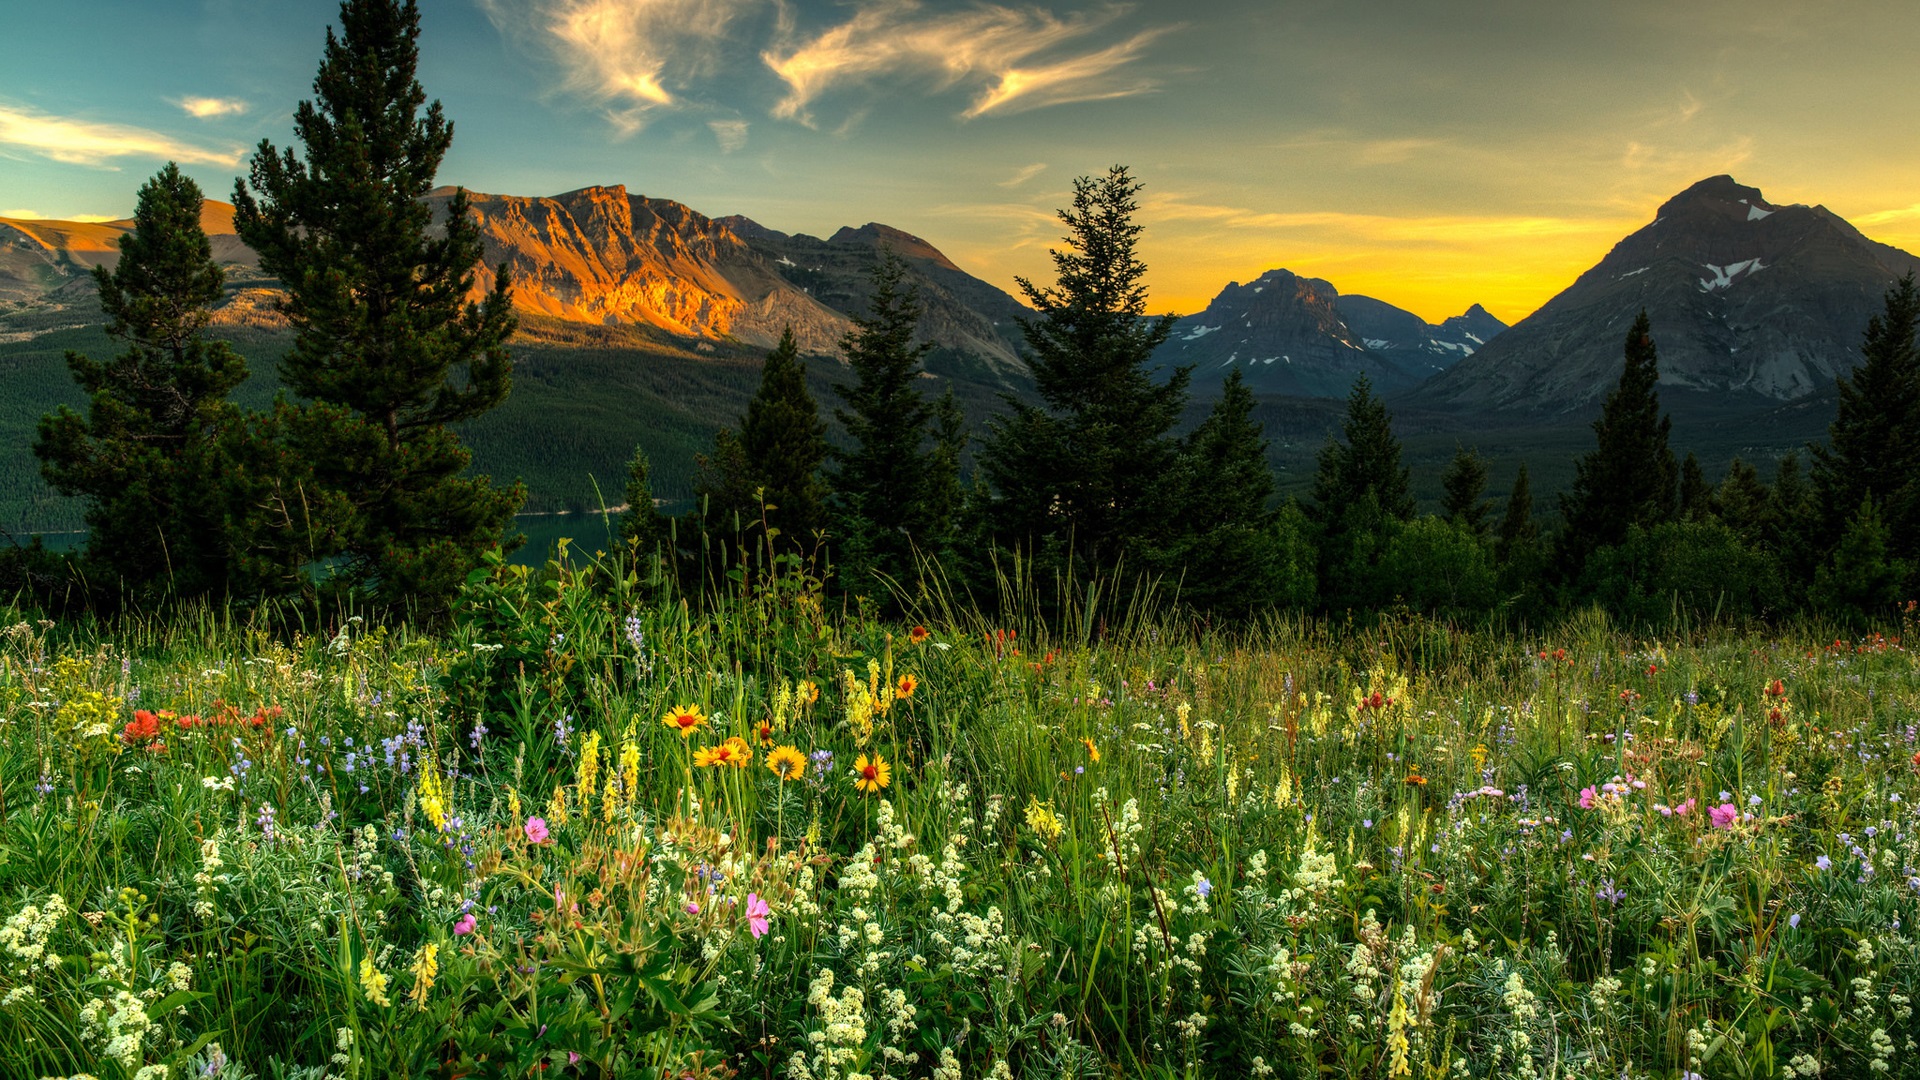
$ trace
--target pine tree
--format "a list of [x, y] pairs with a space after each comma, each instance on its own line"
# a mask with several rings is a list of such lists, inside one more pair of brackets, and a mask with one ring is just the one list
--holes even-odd
[[1042, 407], [1009, 400], [1010, 414], [994, 421], [980, 463], [994, 493], [987, 510], [998, 542], [1045, 551], [1057, 562], [1069, 544], [1074, 557], [1108, 570], [1125, 557], [1157, 551], [1174, 533], [1173, 492], [1165, 481], [1176, 463], [1179, 446], [1171, 433], [1186, 404], [1189, 370], [1180, 368], [1163, 384], [1154, 380], [1151, 354], [1172, 334], [1173, 316], [1146, 317], [1145, 267], [1136, 250], [1143, 227], [1134, 221], [1142, 186], [1117, 165], [1103, 177], [1076, 178], [1072, 207], [1058, 213], [1067, 230], [1064, 248], [1051, 250], [1057, 283], [1043, 288], [1024, 278], [1015, 279], [1038, 316], [1022, 326]]
[[1779, 461], [1772, 486], [1766, 545], [1779, 560], [1791, 594], [1788, 599], [1796, 602], [1808, 599], [1807, 584], [1811, 582], [1821, 559], [1824, 545], [1820, 541], [1820, 510], [1814, 491], [1802, 471], [1797, 453], [1788, 453]]
[[446, 603], [484, 549], [495, 546], [524, 496], [523, 488], [498, 489], [486, 477], [464, 477], [470, 456], [451, 427], [500, 405], [510, 389], [511, 362], [503, 345], [515, 326], [504, 265], [483, 303], [466, 302], [483, 248], [463, 190], [455, 191], [438, 223], [426, 199], [453, 135], [452, 125], [416, 81], [418, 13], [414, 0], [344, 0], [339, 37], [330, 29], [311, 100], [297, 106], [294, 125], [306, 157], [261, 142], [247, 180], [235, 183], [236, 230], [287, 291], [279, 306], [298, 334], [279, 368], [283, 383], [301, 400], [278, 410], [290, 457], [311, 464], [314, 491], [281, 491], [283, 505], [303, 508], [285, 537], [305, 546], [304, 557], [345, 556], [338, 577], [392, 609], [404, 604], [431, 613]]
[[1380, 400], [1372, 394], [1370, 380], [1363, 374], [1353, 383], [1342, 428], [1344, 445], [1330, 436], [1317, 457], [1317, 471], [1312, 496], [1315, 514], [1324, 525], [1335, 521], [1341, 509], [1371, 492], [1383, 514], [1398, 521], [1410, 521], [1418, 511], [1411, 491], [1410, 470], [1401, 464], [1401, 445], [1392, 432], [1392, 417]]
[[650, 461], [644, 450], [637, 446], [627, 466], [627, 478], [624, 488], [625, 509], [620, 520], [620, 538], [631, 545], [642, 561], [654, 559], [656, 552], [667, 542], [666, 524], [656, 507], [650, 481]]
[[1410, 471], [1401, 464], [1401, 445], [1392, 433], [1392, 416], [1371, 390], [1370, 382], [1363, 374], [1353, 384], [1342, 429], [1344, 444], [1330, 436], [1318, 455], [1311, 510], [1320, 527], [1321, 597], [1332, 611], [1359, 609], [1381, 605], [1392, 598], [1392, 585], [1382, 579], [1378, 568], [1397, 527], [1413, 519], [1418, 511], [1411, 492]]
[[1202, 423], [1184, 440], [1176, 481], [1184, 496], [1178, 513], [1182, 532], [1162, 556], [1167, 572], [1182, 582], [1182, 598], [1204, 611], [1246, 611], [1271, 605], [1282, 592], [1280, 549], [1270, 504], [1275, 490], [1262, 425], [1251, 417], [1255, 401], [1238, 368], [1224, 381], [1222, 396]]
[[46, 478], [58, 491], [87, 499], [87, 558], [95, 578], [113, 581], [136, 603], [167, 594], [184, 597], [247, 591], [235, 577], [234, 544], [220, 445], [239, 425], [240, 413], [226, 396], [248, 376], [245, 362], [223, 341], [207, 340], [204, 331], [225, 280], [201, 224], [202, 192], [171, 162], [140, 189], [133, 229], [120, 240], [120, 259], [112, 271], [96, 266], [94, 275], [109, 334], [127, 343], [129, 350], [104, 365], [77, 353], [66, 354], [71, 374], [90, 399], [86, 418], [64, 407], [40, 421], [34, 450]]
[[1576, 476], [1570, 492], [1560, 496], [1567, 529], [1561, 536], [1561, 566], [1569, 576], [1576, 576], [1591, 551], [1622, 542], [1632, 526], [1650, 527], [1675, 519], [1678, 467], [1668, 442], [1672, 419], [1659, 415], [1657, 354], [1646, 312], [1642, 309], [1626, 337], [1623, 371], [1616, 387], [1606, 398], [1600, 418], [1593, 423], [1598, 446], [1576, 464]]
[[1706, 481], [1703, 468], [1694, 453], [1690, 451], [1681, 465], [1677, 508], [1680, 519], [1692, 521], [1705, 520], [1710, 514], [1711, 487]]
[[1710, 501], [1711, 514], [1730, 528], [1750, 547], [1758, 549], [1768, 546], [1773, 509], [1771, 494], [1753, 466], [1736, 456], [1731, 463], [1727, 474], [1713, 492]]
[[887, 251], [874, 269], [867, 316], [854, 318], [855, 328], [841, 340], [855, 382], [834, 387], [846, 405], [836, 410], [850, 444], [831, 452], [831, 509], [842, 537], [839, 560], [853, 590], [869, 593], [879, 586], [876, 577], [903, 584], [916, 577], [916, 553], [935, 555], [926, 545], [948, 532], [949, 524], [934, 520], [933, 461], [927, 445], [936, 410], [917, 389], [922, 360], [932, 345], [913, 341], [923, 309], [916, 289], [904, 283], [905, 264]]
[[1533, 504], [1527, 467], [1523, 461], [1519, 467], [1503, 516], [1496, 530], [1496, 559], [1502, 563], [1507, 563], [1517, 549], [1534, 544], [1539, 538], [1538, 526], [1533, 517]]
[[1446, 520], [1462, 528], [1476, 538], [1485, 538], [1491, 506], [1483, 500], [1488, 473], [1487, 464], [1476, 451], [1460, 448], [1441, 479], [1445, 495], [1443, 502], [1443, 515]]
[[1812, 445], [1812, 483], [1821, 512], [1826, 547], [1836, 543], [1864, 498], [1871, 497], [1892, 541], [1895, 556], [1920, 556], [1920, 348], [1916, 348], [1916, 322], [1920, 320], [1920, 290], [1911, 271], [1884, 295], [1884, 312], [1872, 318], [1862, 340], [1862, 361], [1850, 374], [1837, 377], [1838, 402], [1827, 445]]
[[813, 536], [825, 527], [824, 510], [827, 491], [819, 472], [827, 456], [826, 425], [821, 421], [816, 402], [805, 384], [806, 369], [789, 326], [776, 347], [767, 355], [758, 392], [749, 403], [741, 425], [740, 443], [754, 486], [762, 491], [771, 519], [794, 546], [809, 547]]
[[1814, 596], [1827, 613], [1856, 626], [1865, 626], [1873, 620], [1890, 616], [1896, 603], [1901, 599], [1900, 589], [1908, 568], [1891, 554], [1891, 536], [1870, 495], [1864, 495], [1830, 557], [1820, 566], [1814, 581]]

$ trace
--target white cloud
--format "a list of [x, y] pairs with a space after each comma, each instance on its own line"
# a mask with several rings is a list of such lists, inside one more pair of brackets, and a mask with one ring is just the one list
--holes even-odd
[[[774, 116], [811, 122], [810, 105], [837, 85], [862, 83], [881, 75], [920, 74], [930, 77], [938, 90], [964, 85], [975, 87], [974, 100], [960, 116], [971, 119], [992, 112], [1014, 112], [1051, 105], [1141, 93], [1155, 87], [1150, 78], [1124, 75], [1120, 70], [1141, 56], [1148, 44], [1175, 27], [1154, 28], [1101, 48], [1085, 49], [1085, 40], [1124, 13], [1122, 8], [1060, 16], [1039, 8], [1022, 10], [990, 4], [948, 13], [924, 13], [916, 0], [883, 0], [859, 10], [850, 20], [811, 37], [762, 52], [762, 60], [788, 85], [788, 93], [773, 109]], [[1057, 55], [1072, 45], [1081, 49]]]
[[1920, 202], [1904, 208], [1884, 210], [1855, 216], [1849, 219], [1854, 225], [1878, 225], [1893, 222], [1920, 218]]
[[710, 120], [707, 125], [713, 133], [719, 146], [723, 153], [729, 154], [741, 149], [746, 145], [749, 127], [748, 122], [738, 119]]
[[164, 134], [126, 125], [69, 119], [0, 106], [0, 144], [23, 148], [61, 163], [108, 167], [112, 159], [126, 157], [165, 159], [187, 164], [237, 165], [244, 152], [240, 149], [217, 150], [184, 142]]
[[1016, 171], [1014, 175], [1004, 181], [998, 182], [998, 186], [1005, 188], [1011, 188], [1021, 186], [1041, 173], [1048, 167], [1046, 163], [1034, 163], [1023, 167]]
[[176, 102], [184, 111], [195, 118], [206, 119], [241, 114], [247, 111], [248, 107], [247, 103], [241, 100], [206, 97], [186, 97]]
[[640, 129], [648, 112], [677, 104], [676, 89], [709, 72], [717, 65], [718, 45], [725, 38], [729, 24], [749, 0], [477, 0], [499, 32], [549, 57], [560, 68], [564, 90], [608, 106], [607, 117], [624, 136]]

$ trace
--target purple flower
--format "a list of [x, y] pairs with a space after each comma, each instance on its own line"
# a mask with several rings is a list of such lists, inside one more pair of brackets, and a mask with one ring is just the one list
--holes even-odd
[[1196, 892], [1200, 899], [1204, 900], [1208, 898], [1211, 892], [1213, 887], [1209, 879], [1202, 876], [1195, 886]]
[[1790, 928], [1797, 929], [1801, 921], [1801, 917], [1798, 913], [1794, 913], [1790, 917], [1788, 921]]
[[1739, 818], [1739, 811], [1730, 801], [1709, 809], [1712, 828], [1723, 830], [1731, 829]]
[[1816, 868], [1821, 871], [1826, 871], [1830, 870], [1832, 865], [1831, 860], [1826, 854], [1821, 854], [1815, 861]]
[[1621, 890], [1615, 888], [1613, 879], [1604, 879], [1595, 894], [1597, 898], [1606, 900], [1610, 906], [1615, 906], [1626, 894]]

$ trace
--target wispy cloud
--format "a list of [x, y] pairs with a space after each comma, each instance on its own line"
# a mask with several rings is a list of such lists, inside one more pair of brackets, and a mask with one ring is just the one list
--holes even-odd
[[245, 113], [249, 107], [247, 103], [237, 99], [205, 97], [186, 97], [176, 102], [186, 113], [196, 118], [208, 119]]
[[1856, 225], [1878, 225], [1920, 219], [1920, 202], [1906, 207], [1873, 212], [1855, 216], [1849, 219]]
[[678, 103], [677, 89], [712, 71], [730, 24], [750, 0], [477, 0], [500, 33], [552, 59], [562, 74], [562, 89], [607, 106], [608, 120], [625, 135], [640, 129], [650, 111]]
[[746, 121], [738, 119], [710, 120], [707, 125], [713, 133], [723, 154], [730, 154], [743, 148], [747, 143], [749, 125]]
[[113, 159], [128, 157], [172, 160], [180, 163], [234, 166], [244, 154], [240, 148], [216, 149], [190, 143], [150, 130], [126, 125], [71, 119], [0, 106], [0, 145], [19, 147], [62, 163], [108, 167]]
[[762, 60], [788, 85], [788, 93], [773, 109], [774, 116], [811, 123], [810, 106], [835, 86], [863, 83], [882, 75], [925, 74], [940, 91], [963, 85], [974, 87], [973, 102], [959, 115], [971, 119], [992, 112], [1013, 112], [1069, 102], [1125, 96], [1154, 89], [1153, 79], [1121, 70], [1139, 58], [1150, 43], [1176, 27], [1151, 28], [1104, 47], [1088, 48], [1088, 38], [1111, 25], [1126, 9], [1116, 7], [1062, 16], [1037, 8], [1022, 10], [988, 4], [957, 12], [927, 13], [916, 0], [883, 0], [862, 9], [846, 22], [806, 39], [796, 41], [790, 29], [782, 46], [763, 51]]
[[1350, 213], [1338, 211], [1264, 212], [1233, 206], [1190, 202], [1178, 194], [1162, 194], [1145, 198], [1140, 209], [1143, 221], [1211, 223], [1240, 230], [1309, 231], [1341, 235], [1355, 240], [1442, 245], [1483, 243], [1490, 240], [1594, 234], [1606, 235], [1618, 225], [1610, 220], [1523, 215], [1432, 215], [1400, 216]]
[[1009, 179], [998, 182], [998, 186], [1005, 188], [1019, 187], [1037, 176], [1048, 167], [1046, 163], [1034, 163], [1020, 168]]

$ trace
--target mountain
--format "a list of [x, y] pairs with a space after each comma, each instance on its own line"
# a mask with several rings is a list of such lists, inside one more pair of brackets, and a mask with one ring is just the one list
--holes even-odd
[[[885, 247], [900, 253], [928, 308], [921, 335], [938, 349], [930, 367], [938, 374], [975, 375], [1001, 389], [1017, 384], [1025, 372], [1013, 344], [1024, 307], [1004, 292], [968, 275], [925, 240], [881, 224], [841, 230], [827, 241], [775, 232], [743, 218], [713, 219], [672, 200], [635, 195], [617, 185], [589, 187], [547, 198], [469, 192], [469, 208], [480, 227], [484, 251], [473, 290], [476, 297], [492, 287], [498, 266], [509, 268], [516, 309], [538, 318], [527, 324], [551, 338], [553, 323], [638, 328], [668, 351], [765, 350], [790, 326], [803, 352], [837, 357], [852, 314], [864, 313], [868, 270]], [[132, 227], [131, 219], [98, 223], [0, 219], [0, 340], [23, 340], [51, 330], [98, 321], [89, 269], [117, 261], [117, 238]], [[280, 322], [270, 309], [272, 282], [259, 275], [257, 257], [234, 235], [232, 206], [208, 200], [201, 215], [219, 261], [229, 268], [229, 291], [215, 322], [271, 328]], [[455, 189], [443, 186], [427, 197], [439, 211]]]
[[1588, 409], [1617, 382], [1625, 333], [1640, 309], [1648, 311], [1659, 355], [1662, 389], [1750, 400], [1760, 410], [1830, 389], [1836, 375], [1854, 366], [1862, 332], [1894, 279], [1920, 268], [1920, 258], [1872, 240], [1823, 206], [1770, 204], [1759, 190], [1722, 175], [1700, 181], [1661, 205], [1653, 221], [1619, 242], [1605, 258], [1533, 314], [1410, 396], [1430, 406], [1553, 413]]
[[1201, 313], [1181, 318], [1157, 358], [1165, 365], [1195, 365], [1196, 387], [1202, 394], [1232, 366], [1243, 366], [1248, 384], [1263, 395], [1345, 398], [1355, 378], [1364, 373], [1378, 390], [1405, 389], [1472, 353], [1504, 327], [1477, 305], [1437, 327], [1408, 312], [1365, 295], [1342, 296], [1331, 283], [1277, 268], [1244, 285], [1230, 282]]

